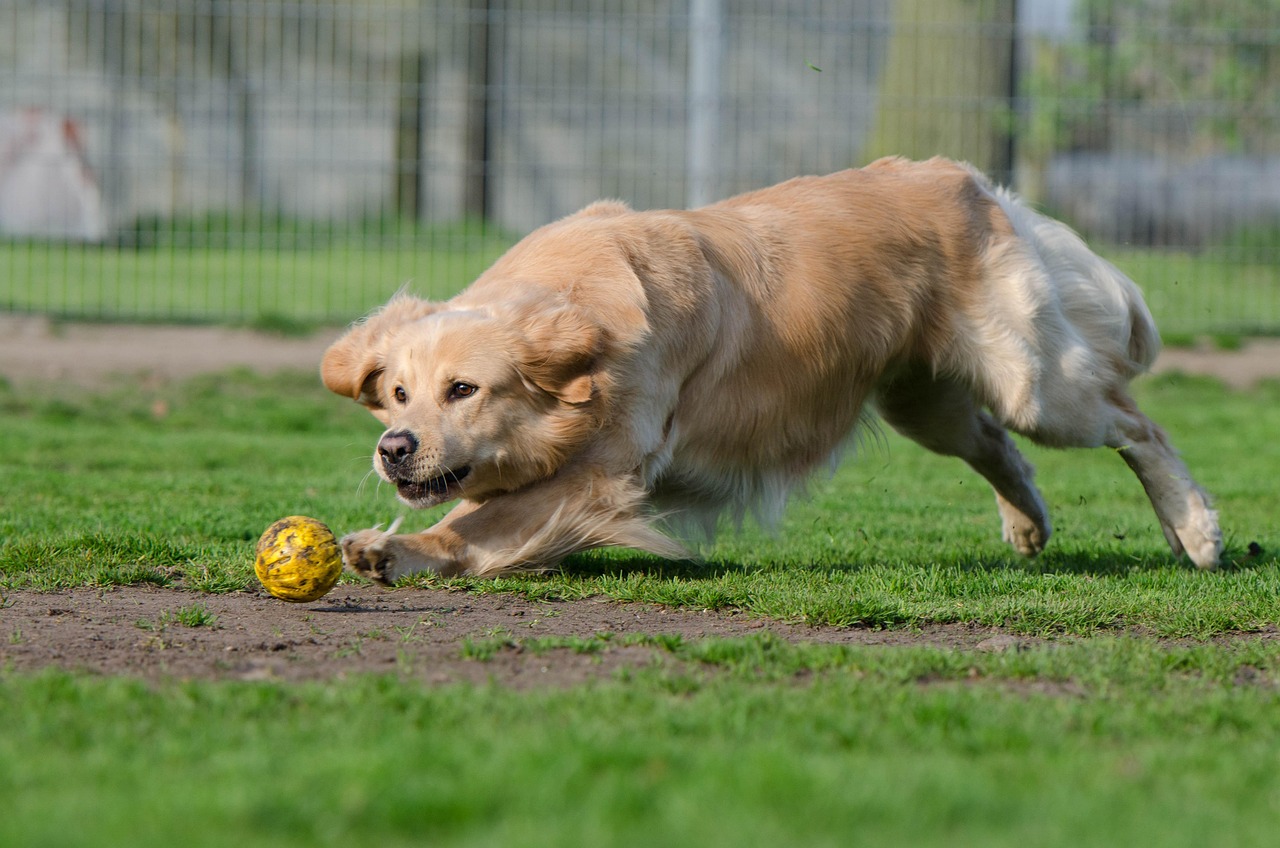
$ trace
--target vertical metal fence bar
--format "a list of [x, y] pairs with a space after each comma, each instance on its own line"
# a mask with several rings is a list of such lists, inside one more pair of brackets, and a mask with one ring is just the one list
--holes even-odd
[[721, 83], [723, 56], [723, 8], [720, 0], [690, 0], [689, 25], [688, 166], [688, 207], [699, 207], [717, 198], [717, 169], [720, 156], [720, 129]]
[[601, 196], [616, 196], [639, 207], [696, 205], [795, 175], [855, 166], [880, 153], [971, 157], [1083, 232], [1144, 286], [1159, 321], [1171, 335], [1280, 331], [1280, 5], [1235, 0], [1198, 7], [1142, 1], [970, 0], [624, 0], [605, 4], [583, 0], [0, 0], [0, 309], [106, 320], [207, 321], [287, 326], [350, 321], [406, 282], [428, 296], [444, 297], [468, 282], [516, 236]]

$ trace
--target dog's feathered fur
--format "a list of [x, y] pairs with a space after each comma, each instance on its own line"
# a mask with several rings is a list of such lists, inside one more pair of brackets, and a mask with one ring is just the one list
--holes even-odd
[[512, 568], [549, 566], [574, 551], [617, 544], [677, 557], [683, 548], [652, 526], [655, 513], [711, 527], [721, 513], [755, 511], [766, 520], [780, 511], [791, 491], [841, 450], [872, 403], [890, 425], [934, 451], [961, 457], [993, 484], [1007, 540], [1028, 556], [1040, 551], [1051, 533], [1045, 507], [1005, 427], [1053, 446], [1110, 446], [1119, 450], [1144, 484], [1170, 545], [1204, 567], [1215, 566], [1222, 547], [1216, 516], [1161, 432], [1128, 398], [1126, 383], [1150, 365], [1160, 347], [1156, 328], [1135, 284], [1062, 225], [1037, 213], [965, 165], [940, 159], [918, 163], [892, 158], [828, 176], [800, 178], [692, 211], [635, 212], [618, 202], [600, 202], [522, 239], [464, 292], [442, 304], [401, 295], [335, 343], [323, 359], [322, 376], [328, 388], [366, 404], [387, 426], [374, 466], [415, 507], [460, 497], [462, 502], [433, 528], [418, 535], [360, 531], [343, 540], [348, 566], [384, 582], [423, 568], [446, 574], [495, 574]]

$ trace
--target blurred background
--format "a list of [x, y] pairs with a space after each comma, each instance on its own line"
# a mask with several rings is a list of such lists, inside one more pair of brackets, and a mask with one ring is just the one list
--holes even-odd
[[600, 197], [620, 198], [638, 208], [694, 206], [795, 176], [857, 166], [888, 153], [967, 159], [1081, 232], [1142, 285], [1165, 334], [1280, 334], [1280, 3], [1270, 0], [582, 0], [0, 0], [0, 311], [75, 319], [239, 324], [287, 332], [352, 321], [405, 284], [423, 296], [444, 297], [462, 288], [521, 234]]

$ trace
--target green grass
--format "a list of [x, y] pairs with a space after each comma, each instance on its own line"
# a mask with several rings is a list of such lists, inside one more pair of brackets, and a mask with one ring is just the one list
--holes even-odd
[[[1280, 387], [1273, 385], [1250, 394], [1231, 393], [1210, 382], [1174, 377], [1142, 383], [1139, 400], [1168, 428], [1200, 481], [1217, 497], [1228, 544], [1226, 569], [1206, 575], [1171, 557], [1139, 485], [1118, 458], [1106, 451], [1030, 450], [1057, 532], [1044, 556], [1026, 561], [1004, 545], [989, 488], [960, 462], [933, 456], [891, 434], [871, 441], [832, 478], [815, 481], [809, 499], [794, 503], [776, 536], [749, 525], [739, 534], [727, 531], [701, 562], [675, 564], [620, 550], [577, 556], [563, 573], [475, 581], [417, 578], [411, 583], [564, 598], [592, 596], [715, 609], [736, 608], [758, 616], [822, 624], [903, 627], [942, 621], [997, 625], [1028, 633], [1089, 633], [1101, 628], [1138, 628], [1166, 636], [1202, 636], [1275, 624], [1280, 575], [1276, 480], [1280, 480]], [[101, 394], [8, 392], [0, 395], [6, 425], [0, 436], [0, 587], [46, 588], [140, 582], [228, 592], [254, 585], [251, 548], [267, 524], [286, 514], [317, 516], [340, 533], [388, 521], [405, 510], [371, 472], [368, 458], [381, 426], [357, 406], [325, 393], [312, 375], [268, 379], [232, 372], [154, 390], [127, 383]], [[438, 513], [408, 515], [405, 530], [428, 527]]]
[[[664, 660], [594, 684], [549, 691], [432, 685], [381, 675], [311, 684], [200, 682], [155, 684], [58, 672], [18, 673], [0, 666], [0, 845], [618, 845], [909, 844], [917, 846], [1272, 845], [1280, 792], [1280, 645], [1271, 637], [1280, 618], [1280, 384], [1241, 394], [1203, 380], [1169, 377], [1139, 383], [1139, 402], [1166, 427], [1221, 509], [1230, 564], [1208, 575], [1170, 557], [1138, 483], [1114, 454], [1030, 450], [1058, 532], [1045, 556], [1026, 562], [1004, 548], [990, 490], [958, 462], [933, 456], [887, 433], [794, 505], [776, 537], [750, 526], [707, 549], [704, 563], [669, 563], [621, 551], [578, 556], [564, 572], [487, 581], [419, 579], [420, 584], [548, 598], [611, 597], [818, 623], [908, 629], [942, 621], [992, 625], [1053, 640], [1006, 653], [790, 643], [775, 638], [688, 640], [662, 634], [528, 639], [495, 630], [463, 642], [459, 655], [483, 664], [509, 651], [595, 655], [643, 644]], [[159, 388], [127, 381], [92, 393], [66, 386], [0, 387], [0, 631], [25, 638], [3, 624], [6, 591], [142, 583], [224, 593], [253, 585], [252, 544], [273, 519], [292, 513], [315, 515], [340, 532], [387, 521], [402, 510], [369, 473], [369, 455], [381, 426], [355, 405], [324, 393], [312, 375], [263, 378], [238, 371]], [[138, 629], [219, 626], [204, 605], [176, 592], [172, 611]], [[428, 526], [434, 515], [410, 515], [406, 529]]]
[[[469, 283], [514, 240], [510, 236], [474, 226], [418, 231], [390, 225], [347, 230], [285, 222], [213, 222], [174, 224], [141, 240], [149, 246], [136, 249], [0, 242], [0, 310], [44, 312], [71, 318], [155, 321], [190, 321], [253, 325], [292, 332], [319, 324], [344, 324], [380, 304], [404, 283], [423, 296], [448, 297]], [[1140, 283], [1162, 330], [1173, 338], [1207, 334], [1280, 333], [1280, 266], [1261, 252], [1212, 251], [1197, 255], [1153, 250], [1099, 248]]]
[[34, 243], [0, 243], [0, 310], [42, 312], [72, 319], [203, 322], [248, 325], [292, 332], [319, 324], [345, 324], [384, 302], [406, 283], [419, 295], [441, 298], [460, 290], [496, 259], [511, 241], [503, 236], [465, 231], [441, 233], [428, 239], [394, 238], [388, 244], [355, 240], [327, 240], [319, 247], [308, 249], [255, 244], [244, 247], [187, 247], [165, 243], [153, 248], [133, 250]]
[[317, 685], [197, 683], [159, 685], [52, 673], [9, 677], [0, 691], [0, 791], [7, 800], [0, 841], [15, 845], [521, 845], [538, 846], [761, 845], [1073, 846], [1084, 845], [1239, 846], [1272, 844], [1279, 800], [1280, 712], [1275, 690], [1279, 648], [1163, 648], [1132, 638], [980, 657], [933, 649], [808, 649], [800, 660], [805, 676], [763, 680], [757, 666], [787, 646], [760, 639], [703, 645], [699, 665], [640, 669], [613, 681], [585, 688], [518, 693], [498, 687], [427, 687], [383, 676]]
[[199, 603], [182, 606], [166, 618], [165, 622], [174, 621], [186, 627], [192, 628], [201, 627], [216, 627], [217, 616], [210, 612], [206, 606]]
[[1099, 249], [1102, 253], [1138, 283], [1162, 333], [1175, 337], [1189, 335], [1216, 335], [1224, 337], [1245, 334], [1280, 335], [1280, 263], [1273, 258], [1268, 261], [1258, 256], [1219, 251], [1196, 255], [1176, 252], [1129, 249]]

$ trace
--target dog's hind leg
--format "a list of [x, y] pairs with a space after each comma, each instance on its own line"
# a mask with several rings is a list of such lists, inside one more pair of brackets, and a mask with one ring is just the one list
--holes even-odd
[[1034, 469], [1018, 450], [1003, 427], [981, 409], [968, 388], [953, 381], [934, 378], [930, 375], [916, 374], [896, 379], [878, 390], [877, 405], [884, 419], [897, 431], [934, 452], [961, 458], [988, 481], [994, 489], [1003, 527], [1003, 538], [1025, 556], [1033, 556], [1042, 551], [1050, 536], [1051, 528], [1046, 507], [1033, 481]]
[[1117, 450], [1141, 482], [1155, 510], [1165, 536], [1175, 555], [1186, 553], [1199, 568], [1210, 569], [1218, 564], [1223, 544], [1216, 511], [1211, 508], [1207, 494], [1194, 481], [1162, 430], [1139, 410], [1133, 400], [1123, 393], [1114, 393], [1111, 397], [1115, 418], [1106, 443]]

